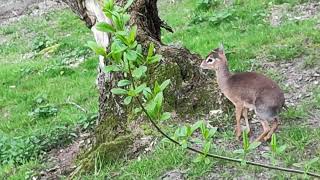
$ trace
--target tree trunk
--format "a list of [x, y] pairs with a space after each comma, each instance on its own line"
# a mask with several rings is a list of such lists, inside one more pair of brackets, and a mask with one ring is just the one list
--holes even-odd
[[[157, 52], [163, 56], [162, 63], [153, 70], [150, 75], [150, 83], [156, 80], [160, 83], [167, 79], [171, 79], [171, 84], [165, 94], [166, 105], [165, 108], [169, 111], [175, 111], [181, 117], [196, 117], [207, 113], [211, 110], [221, 108], [223, 99], [219, 96], [217, 85], [214, 80], [209, 77], [200, 70], [199, 65], [202, 59], [199, 55], [190, 53], [187, 49], [165, 45], [161, 43], [161, 27], [168, 29], [161, 20], [158, 15], [157, 0], [135, 0], [129, 10], [131, 16], [130, 25], [136, 24], [138, 28], [137, 35], [137, 40], [146, 48], [151, 41], [156, 45]], [[125, 106], [122, 105], [122, 100], [117, 96], [112, 95], [110, 91], [121, 77], [119, 74], [105, 74], [102, 70], [106, 63], [100, 56], [100, 64], [98, 70], [99, 108], [99, 114], [98, 123], [96, 134], [96, 142], [92, 150], [86, 154], [91, 158], [87, 158], [87, 162], [93, 161], [94, 156], [97, 154], [110, 161], [112, 156], [117, 158], [123, 155], [132, 141], [129, 134], [127, 124], [127, 119], [128, 112]], [[96, 38], [97, 42], [103, 45], [107, 48], [109, 44], [109, 39], [108, 35], [96, 31], [95, 26], [96, 22], [102, 22], [100, 21], [110, 22], [105, 16], [100, 18], [102, 10], [90, 7], [99, 4], [94, 0], [64, 0], [80, 17], [93, 32]], [[125, 4], [127, 0], [118, 0], [117, 3], [121, 5]], [[91, 167], [89, 162], [86, 166]]]

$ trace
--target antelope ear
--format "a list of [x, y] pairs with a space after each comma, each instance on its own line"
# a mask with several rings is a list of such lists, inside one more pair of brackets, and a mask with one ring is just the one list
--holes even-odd
[[219, 52], [223, 54], [224, 54], [224, 48], [223, 43], [220, 43], [219, 48]]

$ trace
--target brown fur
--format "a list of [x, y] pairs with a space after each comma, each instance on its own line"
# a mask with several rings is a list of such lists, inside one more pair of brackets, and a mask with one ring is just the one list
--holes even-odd
[[[253, 72], [248, 72], [232, 74], [228, 71], [227, 59], [222, 48], [218, 48], [213, 50], [201, 64], [201, 68], [206, 69], [212, 69], [216, 71], [217, 79], [219, 87], [225, 96], [235, 105], [236, 109], [236, 135], [238, 138], [241, 134], [240, 123], [241, 115], [245, 118], [248, 130], [250, 130], [249, 124], [247, 118], [247, 109], [254, 109], [257, 115], [261, 119], [261, 123], [263, 126], [264, 132], [259, 136], [258, 140], [265, 140], [269, 139], [273, 132], [276, 128], [278, 124], [278, 115], [281, 109], [284, 105], [284, 95], [282, 91], [278, 85], [273, 81], [264, 75]], [[271, 130], [270, 129], [267, 121], [274, 121]]]

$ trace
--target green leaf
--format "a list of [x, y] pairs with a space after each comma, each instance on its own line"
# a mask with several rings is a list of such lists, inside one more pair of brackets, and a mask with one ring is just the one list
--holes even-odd
[[156, 119], [156, 112], [155, 111], [156, 105], [155, 101], [151, 100], [146, 106], [146, 109], [148, 113], [154, 121], [155, 117]]
[[153, 55], [154, 49], [154, 44], [152, 41], [149, 46], [147, 57], [151, 57]]
[[140, 86], [136, 87], [135, 92], [137, 94], [141, 93], [146, 87], [146, 83], [141, 84]]
[[161, 121], [164, 121], [170, 119], [171, 115], [171, 114], [172, 113], [166, 112], [162, 114], [160, 118]]
[[136, 51], [131, 50], [127, 50], [126, 52], [126, 56], [128, 60], [133, 61], [137, 59], [137, 55]]
[[116, 72], [121, 70], [115, 65], [109, 65], [105, 67], [105, 72]]
[[209, 138], [209, 131], [207, 127], [205, 127], [205, 128], [202, 132], [202, 134], [205, 140], [208, 140]]
[[114, 25], [118, 31], [122, 31], [124, 28], [123, 21], [122, 17], [123, 19], [122, 15], [115, 11], [112, 11], [112, 21]]
[[120, 87], [129, 85], [130, 83], [131, 85], [131, 81], [124, 79], [122, 80], [120, 80], [117, 85]]
[[138, 44], [136, 50], [137, 53], [142, 54], [142, 48], [141, 44]]
[[111, 92], [114, 94], [119, 95], [125, 95], [129, 92], [127, 90], [120, 88], [114, 88], [112, 90], [111, 88]]
[[147, 87], [143, 90], [143, 94], [148, 101], [152, 96], [152, 92], [150, 88], [148, 87]]
[[209, 158], [205, 158], [205, 163], [206, 165], [210, 164], [211, 160]]
[[245, 166], [247, 163], [245, 159], [242, 159], [240, 164], [242, 165], [240, 166]]
[[200, 127], [203, 122], [204, 121], [197, 121], [197, 122], [193, 124], [191, 128], [191, 129], [193, 133], [196, 129], [200, 128]]
[[130, 7], [134, 0], [128, 0], [128, 1], [124, 7], [124, 11], [125, 11]]
[[155, 81], [154, 90], [153, 88], [153, 93], [156, 94], [160, 92], [161, 90], [161, 89], [157, 81]]
[[209, 136], [209, 138], [213, 137], [213, 136], [217, 131], [218, 128], [216, 127], [214, 127], [210, 129], [209, 132], [208, 138]]
[[[103, 9], [103, 11], [106, 16], [107, 17], [111, 19], [113, 14], [112, 11], [113, 10], [107, 9], [109, 8], [105, 6]], [[113, 8], [113, 7], [112, 6], [112, 8]]]
[[120, 53], [124, 51], [128, 48], [126, 45], [119, 41], [114, 41], [111, 46], [111, 49], [112, 53]]
[[124, 99], [124, 104], [126, 105], [130, 104], [132, 100], [132, 96], [129, 96]]
[[200, 126], [201, 134], [202, 134], [205, 139], [206, 137], [206, 132], [207, 128], [204, 121], [203, 120]]
[[[118, 32], [120, 31], [116, 32], [116, 37], [121, 40], [124, 44], [129, 45], [130, 45], [130, 44], [126, 36], [127, 35], [124, 35], [121, 33]], [[120, 32], [122, 32], [121, 30]]]
[[198, 155], [196, 159], [193, 160], [194, 163], [198, 163], [202, 161], [203, 161], [204, 156], [202, 155]]
[[118, 64], [121, 60], [121, 58], [122, 54], [120, 53], [112, 53], [112, 59], [116, 61]]
[[137, 30], [137, 26], [135, 25], [133, 26], [132, 26], [129, 34], [129, 38], [128, 39], [130, 43], [133, 43], [135, 40]]
[[298, 163], [293, 163], [293, 166], [300, 168], [302, 168], [304, 165], [304, 163], [302, 162]]
[[248, 132], [247, 131], [243, 131], [242, 135], [243, 141], [243, 147], [244, 151], [247, 151], [249, 147], [250, 144], [249, 143]]
[[157, 110], [158, 113], [161, 109], [163, 101], [163, 94], [164, 93], [160, 92], [155, 96], [154, 100], [156, 104]]
[[211, 141], [207, 141], [204, 146], [203, 150], [205, 154], [208, 154], [210, 150], [212, 143], [211, 145]]
[[188, 145], [187, 140], [182, 140], [181, 145], [181, 147], [185, 149], [185, 147], [186, 149]]
[[130, 16], [130, 15], [126, 13], [122, 15], [123, 27], [126, 23], [127, 25], [128, 20], [129, 22]]
[[161, 60], [162, 56], [157, 54], [157, 55], [150, 57], [147, 58], [149, 63], [150, 64], [157, 63]]
[[187, 130], [186, 126], [182, 126], [180, 129], [180, 136], [182, 137], [186, 137], [187, 135]]
[[284, 152], [287, 147], [286, 145], [284, 145], [280, 146], [277, 150], [277, 153], [280, 154]]
[[316, 157], [308, 161], [308, 165], [311, 166], [315, 163], [319, 161], [319, 157]]
[[114, 1], [112, 0], [106, 0], [104, 6], [103, 10], [105, 11], [108, 10], [113, 10], [114, 5]]
[[142, 108], [135, 108], [134, 111], [135, 115], [136, 114], [142, 111]]
[[93, 50], [97, 55], [106, 56], [107, 54], [105, 48], [99, 45], [95, 42], [91, 41], [88, 41], [87, 44], [87, 46]]
[[271, 158], [271, 154], [269, 153], [263, 153], [262, 156], [263, 157], [267, 159]]
[[261, 143], [262, 142], [255, 141], [249, 145], [248, 150], [253, 150], [257, 148]]
[[186, 135], [186, 127], [185, 126], [181, 126], [183, 127], [178, 127], [180, 128], [176, 129], [175, 134], [176, 137], [185, 137]]
[[239, 150], [234, 150], [233, 153], [240, 154], [244, 154], [244, 150], [242, 149], [237, 149]]
[[277, 146], [276, 135], [274, 134], [272, 134], [271, 143], [271, 148], [272, 152], [277, 152]]
[[[138, 45], [137, 41], [133, 41], [129, 46], [129, 48], [133, 49]], [[136, 52], [137, 54], [139, 53], [137, 52]]]
[[113, 26], [105, 22], [99, 22], [96, 27], [97, 29], [98, 30], [104, 32], [115, 32], [116, 31], [113, 27]]
[[128, 92], [128, 95], [133, 97], [137, 96], [137, 94], [134, 89], [130, 89]]
[[[190, 137], [191, 136], [193, 132], [192, 133], [191, 127], [188, 123], [186, 126], [187, 130], [187, 137]], [[170, 115], [171, 117], [171, 114]]]
[[134, 78], [139, 79], [146, 73], [147, 69], [147, 67], [145, 66], [139, 66], [139, 67], [133, 70], [132, 75]]
[[160, 86], [161, 91], [163, 91], [170, 83], [171, 82], [169, 78], [168, 80], [164, 81]]

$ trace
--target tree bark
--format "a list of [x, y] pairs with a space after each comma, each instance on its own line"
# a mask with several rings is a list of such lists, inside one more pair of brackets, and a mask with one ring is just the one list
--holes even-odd
[[[171, 85], [164, 95], [167, 102], [165, 108], [169, 111], [174, 111], [181, 117], [197, 117], [208, 113], [210, 110], [227, 107], [221, 95], [219, 95], [217, 85], [214, 80], [200, 70], [199, 65], [202, 59], [199, 55], [190, 53], [190, 51], [184, 48], [164, 45], [161, 41], [161, 27], [168, 29], [158, 15], [157, 0], [135, 0], [129, 10], [131, 17], [128, 25], [136, 24], [138, 28], [137, 35], [137, 40], [146, 48], [151, 41], [155, 44], [157, 53], [161, 54], [163, 58], [162, 63], [150, 72], [150, 83], [156, 81], [161, 82], [167, 79], [171, 79]], [[127, 143], [133, 142], [130, 139], [122, 138], [128, 136], [127, 119], [128, 110], [122, 104], [122, 99], [111, 94], [110, 90], [121, 77], [119, 74], [105, 74], [102, 69], [106, 63], [100, 56], [98, 72], [99, 106], [99, 124], [97, 128], [96, 135], [97, 142], [91, 152], [100, 149], [105, 149], [100, 152], [108, 154], [115, 153], [119, 156], [123, 155], [123, 151], [115, 152], [110, 151], [128, 148]], [[93, 32], [96, 38], [97, 42], [103, 45], [107, 48], [109, 41], [109, 36], [95, 30], [95, 23], [103, 21], [110, 23], [109, 19], [98, 17], [101, 15], [98, 9], [90, 7], [92, 4], [97, 5], [101, 5], [94, 0], [64, 0], [80, 17]], [[118, 148], [108, 148], [108, 146], [101, 148], [101, 145], [110, 145], [110, 142], [117, 143], [117, 137], [121, 142]], [[117, 3], [121, 5], [125, 4], [127, 0], [118, 0]]]

